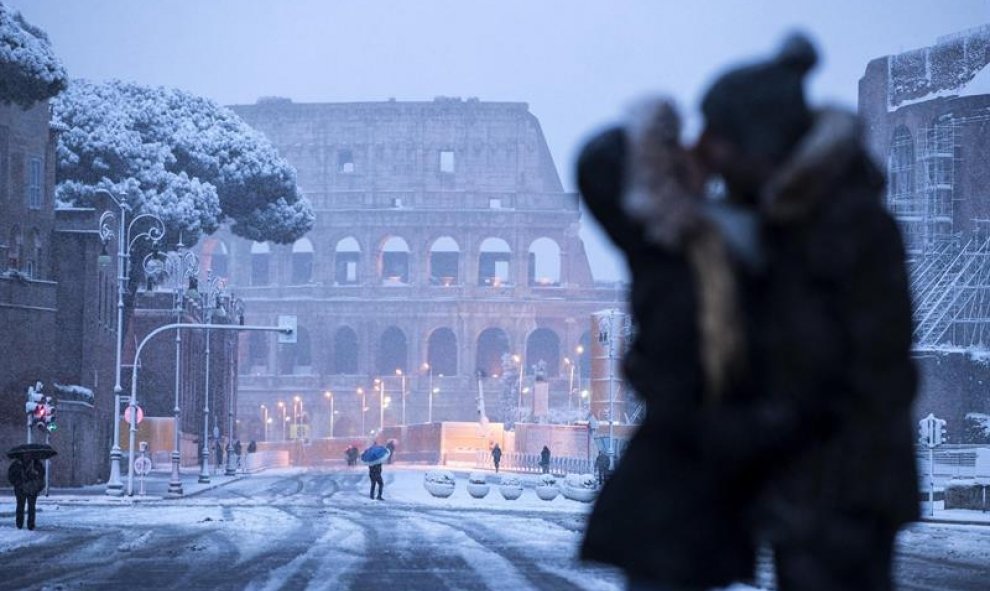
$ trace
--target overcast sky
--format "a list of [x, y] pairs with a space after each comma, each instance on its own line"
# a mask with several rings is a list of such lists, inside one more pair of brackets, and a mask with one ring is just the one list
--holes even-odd
[[[113, 78], [181, 88], [227, 104], [253, 103], [259, 96], [287, 96], [298, 102], [385, 100], [428, 100], [440, 95], [527, 102], [540, 121], [566, 188], [573, 189], [572, 165], [583, 138], [599, 126], [618, 119], [633, 98], [661, 91], [674, 95], [686, 110], [693, 110], [712, 75], [725, 66], [773, 50], [785, 32], [798, 27], [812, 34], [824, 55], [810, 87], [813, 98], [855, 106], [858, 80], [870, 59], [934, 43], [938, 36], [990, 22], [990, 0], [581, 0], [414, 0], [398, 1], [288, 0], [3, 0], [46, 31], [72, 76], [99, 80]], [[586, 217], [583, 233], [597, 279], [611, 279], [623, 275], [622, 264]]]

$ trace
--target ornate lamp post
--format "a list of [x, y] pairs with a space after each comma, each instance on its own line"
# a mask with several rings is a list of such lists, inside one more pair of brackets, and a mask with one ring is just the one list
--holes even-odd
[[366, 435], [366, 411], [368, 410], [366, 402], [366, 395], [364, 389], [358, 386], [356, 393], [361, 396], [362, 401], [361, 408], [361, 431], [362, 437]]
[[[228, 392], [227, 412], [228, 418], [228, 432], [226, 453], [227, 461], [225, 471], [225, 475], [230, 476], [236, 475], [236, 464], [234, 458], [234, 447], [233, 443], [235, 432], [235, 410], [234, 389], [228, 382], [227, 386]], [[228, 309], [233, 318], [237, 320], [238, 324], [243, 325], [243, 319], [244, 305], [242, 300], [231, 295], [221, 295], [219, 299], [222, 305], [219, 310]]]
[[280, 410], [282, 415], [281, 419], [281, 440], [283, 441], [286, 439], [285, 434], [285, 423], [287, 419], [285, 406], [284, 402], [280, 400], [277, 405]]
[[[118, 273], [115, 368], [113, 419], [113, 442], [110, 454], [111, 472], [107, 483], [106, 494], [115, 495], [122, 495], [124, 491], [121, 479], [120, 461], [122, 456], [120, 445], [120, 404], [123, 391], [121, 384], [124, 294], [129, 280], [131, 250], [141, 239], [156, 244], [164, 238], [165, 226], [161, 219], [151, 214], [141, 214], [127, 222], [127, 215], [131, 211], [131, 207], [106, 190], [97, 190], [96, 193], [105, 195], [111, 199], [118, 209], [117, 213], [106, 211], [101, 215], [99, 222], [99, 234], [104, 246], [98, 262], [102, 266], [108, 266], [111, 261], [110, 255], [106, 253], [106, 245], [111, 239], [116, 238], [117, 246], [116, 262]], [[114, 230], [115, 221], [117, 226]]]
[[[176, 251], [166, 253], [164, 267], [165, 274], [173, 279], [173, 301], [176, 317], [176, 324], [181, 323], [186, 296], [184, 287], [190, 279], [197, 276], [199, 271], [198, 258], [195, 253], [186, 249], [180, 238]], [[172, 473], [169, 484], [168, 491], [169, 496], [183, 496], [182, 482], [180, 476], [181, 455], [180, 446], [180, 427], [181, 351], [182, 331], [177, 328], [175, 339], [175, 359], [174, 426], [173, 449], [171, 456], [172, 466]]]
[[[220, 306], [220, 298], [224, 288], [224, 282], [222, 278], [213, 275], [211, 269], [207, 275], [204, 291], [200, 294], [196, 289], [196, 278], [190, 278], [189, 296], [196, 297], [192, 294], [200, 295], [204, 324], [210, 326], [215, 311], [218, 317], [226, 317], [226, 310]], [[210, 329], [206, 327], [205, 334], [205, 377], [204, 400], [204, 423], [202, 441], [202, 465], [198, 483], [210, 483], [209, 466], [209, 416], [211, 344]]]
[[566, 357], [564, 359], [564, 364], [569, 367], [569, 376], [568, 401], [568, 411], [572, 410], [573, 405], [572, 403], [572, 399], [574, 392], [574, 383], [575, 365], [570, 358]]

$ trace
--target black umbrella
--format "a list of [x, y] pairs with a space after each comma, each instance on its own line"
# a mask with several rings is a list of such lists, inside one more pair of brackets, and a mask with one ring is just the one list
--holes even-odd
[[7, 451], [7, 457], [12, 459], [30, 454], [40, 459], [48, 459], [58, 454], [56, 450], [47, 444], [39, 443], [31, 443], [17, 446]]

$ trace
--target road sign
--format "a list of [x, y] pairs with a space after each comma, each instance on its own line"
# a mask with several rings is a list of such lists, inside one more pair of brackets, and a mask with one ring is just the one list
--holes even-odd
[[[129, 406], [125, 408], [124, 415], [124, 419], [128, 424], [132, 424], [132, 407]], [[137, 424], [139, 424], [143, 421], [144, 415], [143, 409], [139, 406], [136, 407]]]
[[134, 468], [135, 474], [139, 475], [144, 476], [150, 473], [152, 466], [152, 461], [147, 457], [143, 456], [135, 459], [134, 464]]
[[278, 335], [278, 344], [297, 344], [297, 316], [293, 315], [280, 315], [278, 318], [278, 326], [282, 329], [289, 329], [292, 331], [288, 333], [280, 332]]

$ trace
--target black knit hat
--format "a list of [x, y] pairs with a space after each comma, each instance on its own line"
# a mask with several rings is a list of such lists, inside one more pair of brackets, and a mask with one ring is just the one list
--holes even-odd
[[734, 142], [747, 153], [770, 157], [776, 162], [782, 160], [812, 124], [812, 116], [805, 100], [803, 85], [804, 78], [817, 62], [817, 53], [808, 38], [801, 34], [794, 34], [787, 38], [776, 56], [769, 60], [735, 68], [720, 76], [704, 96], [701, 107], [708, 129]]

